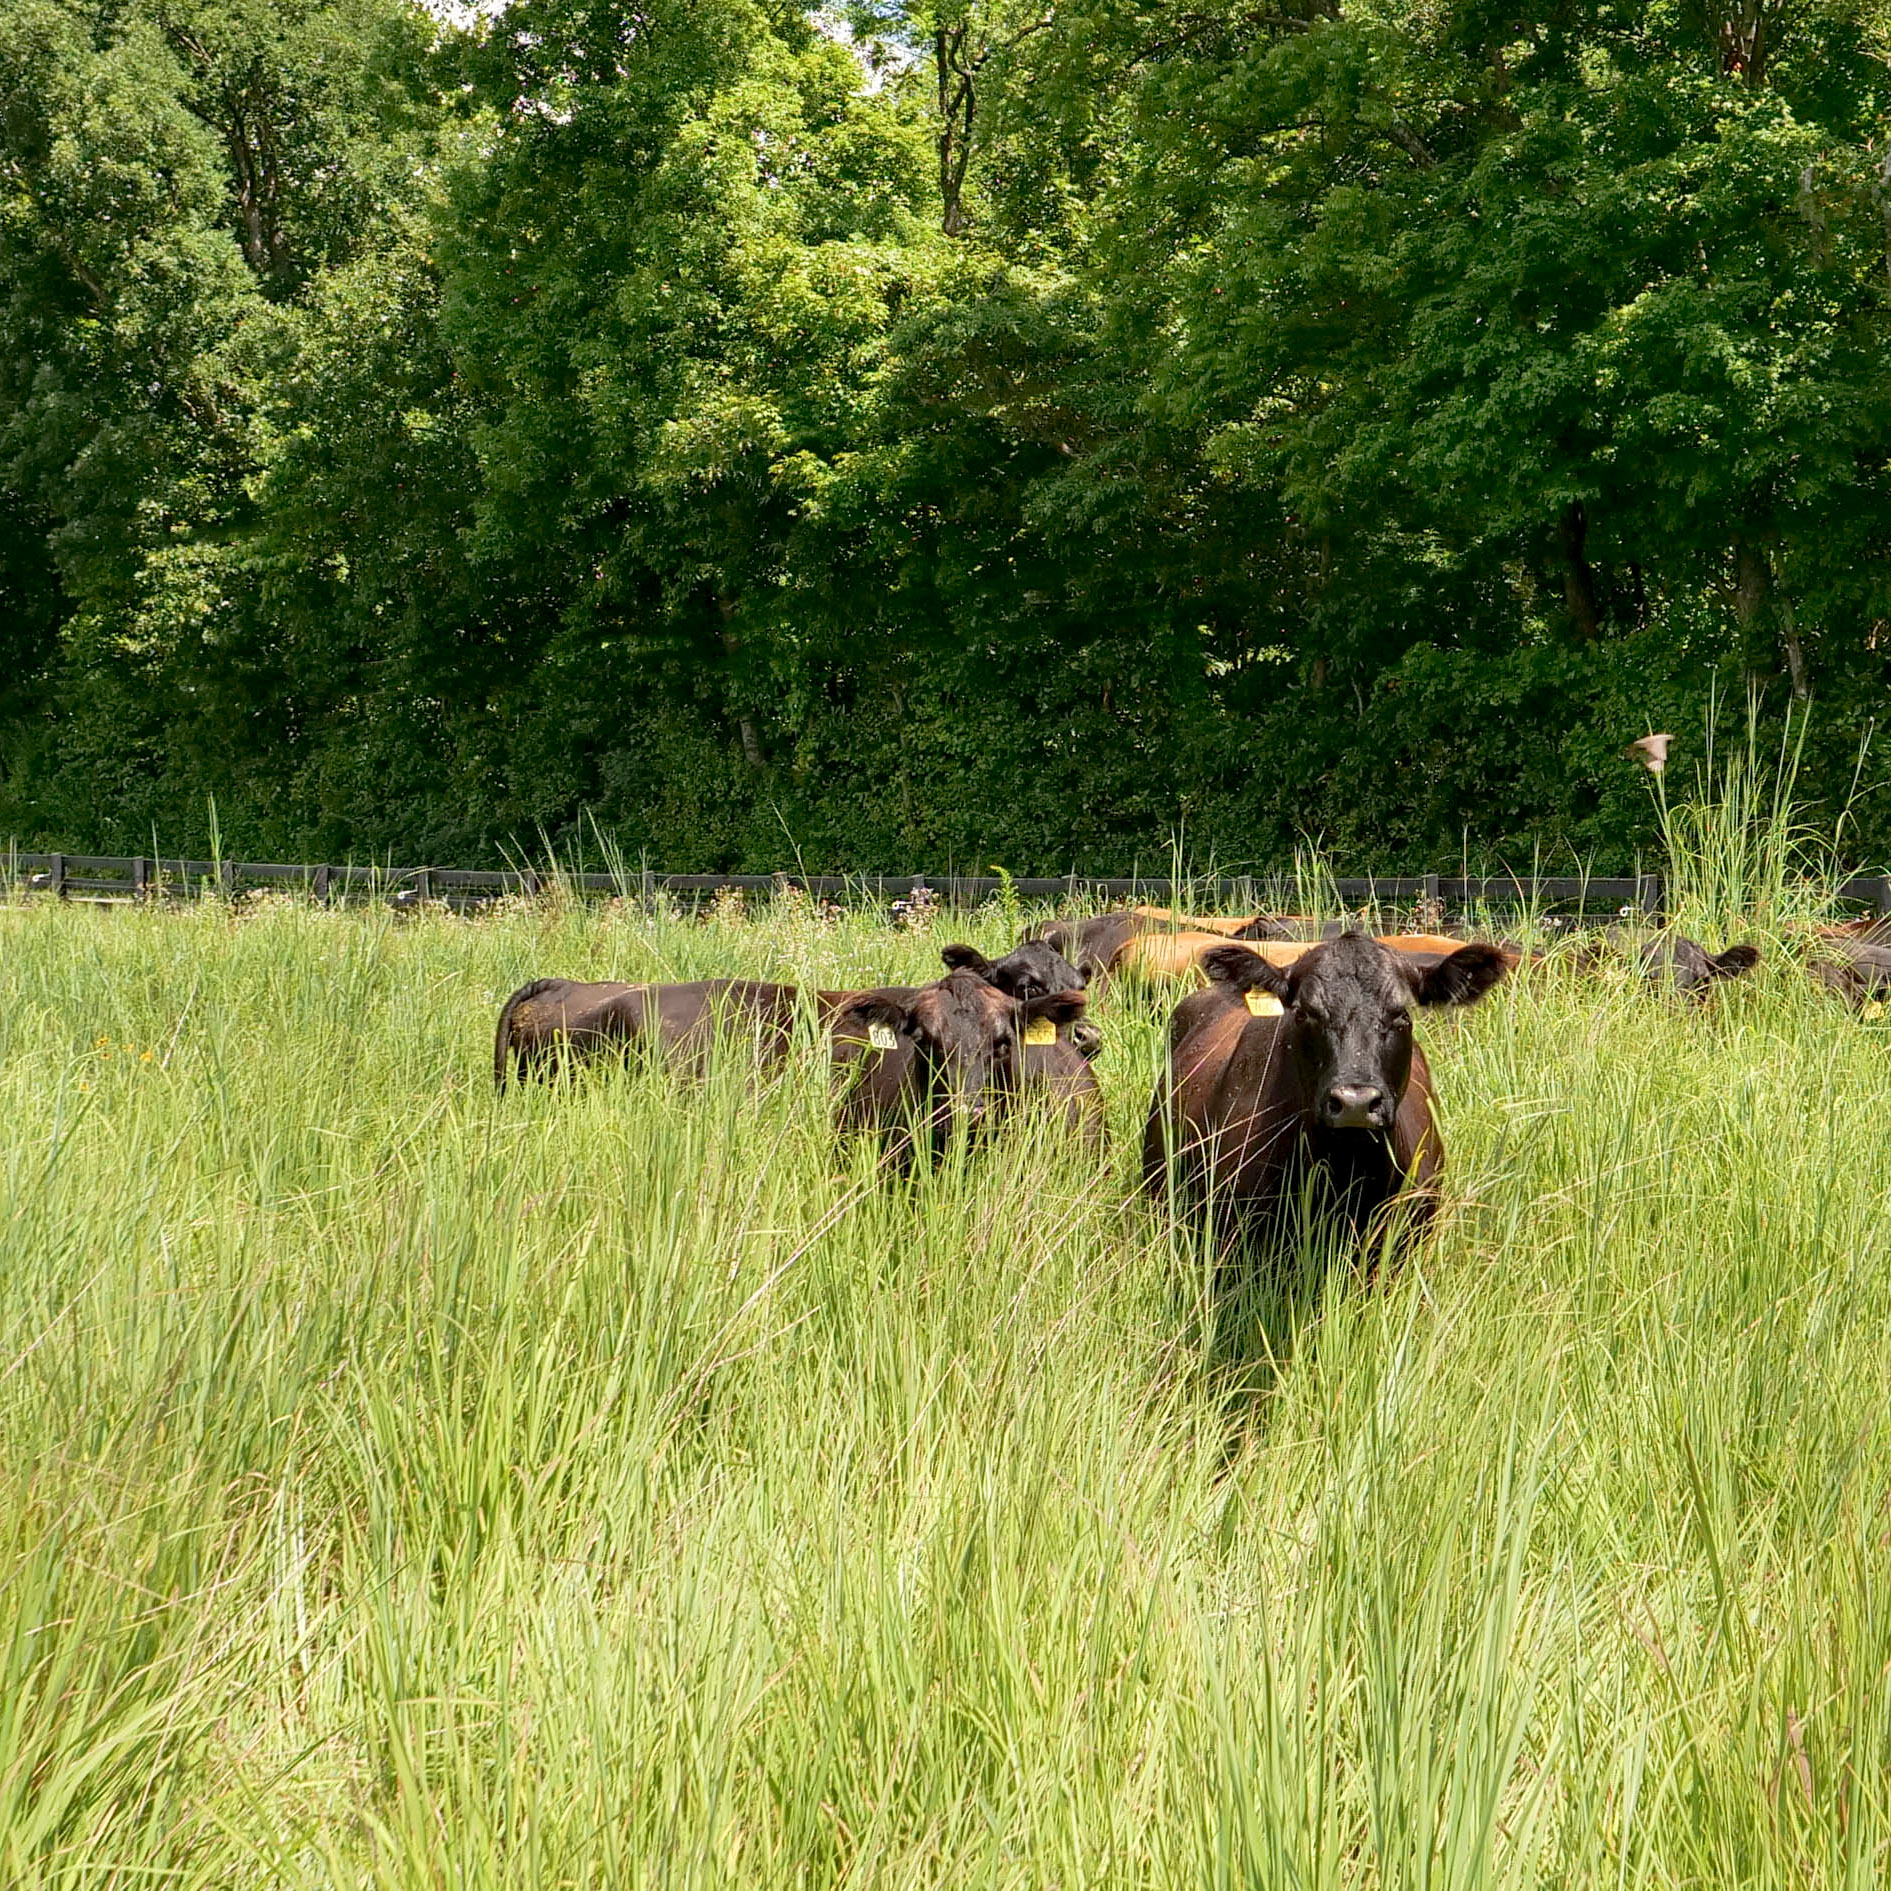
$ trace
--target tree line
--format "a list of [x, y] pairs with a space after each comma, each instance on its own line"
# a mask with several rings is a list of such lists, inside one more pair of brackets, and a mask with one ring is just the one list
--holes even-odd
[[[782, 0], [519, 0], [490, 14], [443, 18], [401, 0], [13, 0], [0, 14], [0, 826], [30, 846], [191, 851], [214, 815], [226, 847], [286, 859], [389, 855], [473, 866], [598, 829], [660, 869], [1149, 871], [1175, 843], [1231, 868], [1278, 863], [1304, 835], [1380, 872], [1574, 857], [1619, 870], [1650, 840], [1648, 784], [1622, 748], [1650, 727], [1699, 732], [1708, 702], [1755, 703], [1769, 730], [1805, 707], [1811, 798], [1842, 803], [1891, 674], [1891, 13], [1882, 0], [1436, 0], [867, 0], [819, 15]], [[1864, 794], [1860, 848], [1891, 842], [1891, 806]]]

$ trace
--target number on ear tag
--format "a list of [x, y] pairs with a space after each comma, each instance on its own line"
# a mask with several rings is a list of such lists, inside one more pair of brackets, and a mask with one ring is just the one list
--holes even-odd
[[1047, 1045], [1056, 1042], [1056, 1027], [1053, 1021], [1047, 1018], [1035, 1018], [1027, 1022], [1023, 1036], [1024, 1043], [1028, 1045]]
[[1280, 1000], [1272, 994], [1257, 989], [1249, 989], [1243, 994], [1248, 1012], [1257, 1017], [1276, 1016], [1284, 1015], [1284, 1008]]
[[1880, 1000], [1868, 1003], [1863, 1007], [1861, 1016], [1869, 1021], [1882, 1018], [1886, 1010], [1886, 1001]]
[[883, 1051], [890, 1051], [897, 1048], [898, 1040], [893, 1028], [883, 1023], [873, 1022], [868, 1027], [868, 1041], [873, 1048]]

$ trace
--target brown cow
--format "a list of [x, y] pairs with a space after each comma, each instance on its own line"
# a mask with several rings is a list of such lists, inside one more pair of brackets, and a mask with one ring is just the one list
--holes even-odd
[[1430, 1068], [1412, 1038], [1411, 1007], [1470, 1003], [1496, 984], [1508, 967], [1501, 949], [1486, 943], [1464, 945], [1430, 967], [1421, 967], [1355, 932], [1314, 948], [1285, 968], [1241, 946], [1223, 945], [1205, 960], [1211, 987], [1182, 1001], [1171, 1019], [1168, 1070], [1153, 1099], [1144, 1142], [1144, 1185], [1159, 1196], [1172, 1191], [1184, 1212], [1205, 1214], [1220, 1240], [1278, 1241], [1304, 1182], [1319, 1180], [1332, 1206], [1356, 1235], [1411, 1181], [1414, 1220], [1427, 1217], [1444, 1150], [1430, 1108]]
[[1067, 1121], [1093, 1141], [1101, 1135], [1101, 1097], [1087, 1059], [1058, 1032], [1081, 1018], [1087, 999], [1081, 988], [1015, 1000], [970, 970], [956, 969], [930, 986], [821, 995], [822, 1010], [831, 1012], [834, 1066], [844, 1085], [838, 1120], [842, 1129], [890, 1131], [889, 1157], [901, 1168], [909, 1165], [918, 1139], [936, 1159], [959, 1128], [978, 1130], [996, 1119], [1022, 1089], [1041, 1091], [1063, 1102]]
[[1862, 938], [1848, 938], [1827, 934], [1822, 937], [1822, 951], [1808, 962], [1808, 970], [1815, 982], [1860, 1009], [1891, 996], [1891, 948]]
[[502, 1007], [495, 1036], [494, 1071], [496, 1087], [503, 1091], [513, 1064], [521, 1075], [545, 1074], [567, 1059], [581, 1061], [641, 1043], [701, 1071], [719, 1028], [752, 1034], [763, 1061], [780, 1061], [789, 1048], [797, 1002], [795, 986], [751, 980], [716, 979], [672, 984], [637, 984], [540, 979], [515, 990]]
[[[791, 1046], [799, 993], [794, 985], [749, 980], [719, 979], [671, 984], [654, 984], [541, 979], [514, 991], [501, 1010], [495, 1041], [495, 1085], [502, 1091], [514, 1065], [521, 1076], [546, 1073], [566, 1058], [582, 1061], [641, 1042], [701, 1074], [719, 1028], [751, 1036], [764, 1066], [784, 1061]], [[949, 969], [964, 964], [1005, 993], [1027, 997], [1081, 986], [1080, 974], [1047, 946], [1032, 943], [993, 963], [969, 946], [948, 945], [942, 955]], [[1102, 1035], [1095, 1024], [1080, 1018], [1057, 1029], [1060, 1042], [1087, 1058], [1096, 1055]], [[814, 992], [816, 1016], [829, 1022], [854, 993]]]
[[[1176, 933], [1152, 931], [1129, 938], [1118, 952], [1110, 969], [1113, 977], [1144, 982], [1200, 979], [1205, 955], [1230, 943], [1226, 937], [1210, 933]], [[1312, 949], [1307, 943], [1288, 941], [1258, 943], [1253, 949], [1283, 967]]]
[[1172, 909], [1137, 905], [1129, 910], [1133, 915], [1146, 921], [1152, 926], [1178, 932], [1212, 932], [1226, 939], [1243, 940], [1284, 940], [1296, 937], [1295, 926], [1304, 926], [1309, 922], [1283, 920], [1261, 915], [1247, 917], [1229, 916], [1194, 916], [1181, 914]]
[[1743, 977], [1760, 962], [1760, 949], [1749, 944], [1735, 945], [1718, 954], [1709, 954], [1696, 940], [1669, 929], [1651, 938], [1623, 928], [1608, 928], [1598, 940], [1588, 939], [1575, 949], [1574, 962], [1586, 968], [1601, 964], [1610, 948], [1630, 954], [1643, 981], [1654, 990], [1672, 993], [1699, 1003], [1704, 1002], [1717, 982]]
[[[1179, 979], [1206, 979], [1205, 962], [1207, 955], [1230, 940], [1214, 934], [1150, 932], [1127, 939], [1111, 966], [1114, 974], [1152, 982]], [[1433, 934], [1380, 935], [1378, 942], [1395, 952], [1423, 963], [1434, 963], [1459, 949], [1464, 941]], [[1285, 968], [1313, 949], [1313, 942], [1266, 941], [1253, 948], [1277, 967]], [[1510, 965], [1516, 965], [1522, 956], [1519, 947], [1500, 945]]]
[[[1287, 924], [1261, 915], [1249, 918], [1191, 917], [1175, 914], [1169, 909], [1138, 907], [1077, 920], [1057, 922], [1043, 929], [1037, 937], [1079, 968], [1086, 982], [1101, 981], [1124, 967], [1126, 952], [1139, 941], [1193, 938], [1208, 943], [1223, 943], [1231, 937], [1246, 940], [1288, 940], [1294, 936]], [[1163, 948], [1139, 947], [1139, 951], [1159, 951]]]

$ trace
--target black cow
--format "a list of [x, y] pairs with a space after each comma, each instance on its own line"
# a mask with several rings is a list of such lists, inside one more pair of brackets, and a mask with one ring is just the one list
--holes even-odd
[[[1046, 940], [1027, 940], [994, 962], [969, 945], [955, 944], [944, 947], [941, 956], [948, 970], [967, 969], [1016, 999], [1025, 1000], [1086, 987], [1089, 976], [1068, 961]], [[1086, 1059], [1095, 1056], [1101, 1044], [1101, 1028], [1085, 1016], [1057, 1029], [1059, 1038], [1068, 1040]]]
[[567, 1060], [585, 1061], [607, 1051], [643, 1045], [700, 1070], [720, 1029], [751, 1036], [764, 1062], [779, 1061], [788, 1051], [797, 999], [795, 986], [758, 981], [719, 979], [672, 984], [638, 984], [539, 979], [519, 988], [505, 1001], [497, 1023], [494, 1054], [495, 1085], [502, 1091], [514, 1062], [521, 1076], [546, 1073]]
[[1444, 1150], [1430, 1107], [1430, 1068], [1412, 1036], [1412, 1006], [1457, 1005], [1482, 997], [1507, 971], [1506, 955], [1494, 944], [1467, 944], [1431, 966], [1416, 966], [1364, 935], [1349, 932], [1280, 967], [1238, 944], [1213, 949], [1203, 959], [1210, 987], [1183, 1000], [1171, 1018], [1168, 1070], [1152, 1101], [1144, 1143], [1144, 1185], [1160, 1196], [1173, 1188], [1183, 1211], [1205, 1215], [1219, 1239], [1276, 1241], [1304, 1181], [1316, 1180], [1355, 1235], [1411, 1181], [1413, 1221], [1427, 1217]]
[[1857, 1008], [1891, 997], [1891, 948], [1862, 938], [1827, 937], [1822, 942], [1821, 953], [1808, 962], [1808, 971], [1815, 981]]
[[1741, 943], [1713, 956], [1690, 937], [1669, 932], [1643, 946], [1638, 961], [1643, 977], [1653, 986], [1702, 1003], [1717, 981], [1742, 977], [1759, 963], [1761, 954], [1755, 946]]
[[[844, 1085], [838, 1120], [843, 1129], [888, 1131], [892, 1160], [906, 1167], [919, 1142], [936, 1158], [960, 1129], [976, 1130], [993, 1122], [1026, 1086], [1062, 1100], [1069, 1123], [1092, 1135], [1100, 1133], [1100, 1095], [1086, 1059], [1055, 1033], [1081, 1016], [1087, 1000], [1081, 988], [1016, 1000], [970, 970], [956, 969], [929, 986], [821, 995], [823, 1011], [830, 1005], [835, 1068]], [[1035, 1026], [1049, 1030], [1050, 1042], [1026, 1043]]]

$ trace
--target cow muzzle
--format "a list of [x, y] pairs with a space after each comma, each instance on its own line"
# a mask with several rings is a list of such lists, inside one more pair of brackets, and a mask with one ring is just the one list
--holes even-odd
[[1321, 1101], [1320, 1112], [1324, 1127], [1341, 1129], [1385, 1129], [1391, 1125], [1393, 1114], [1391, 1099], [1384, 1087], [1368, 1083], [1335, 1083], [1327, 1090]]

